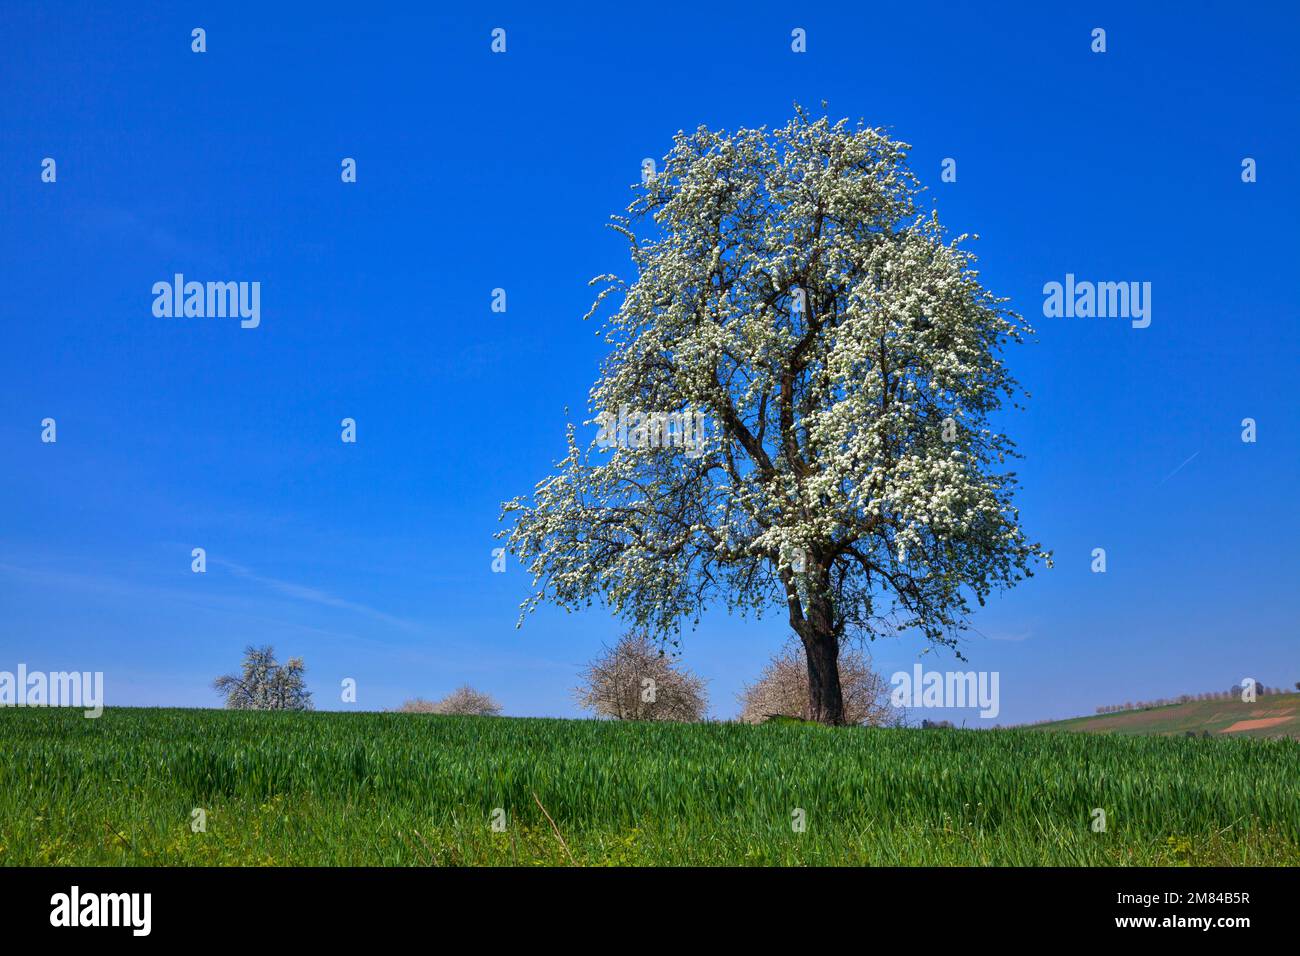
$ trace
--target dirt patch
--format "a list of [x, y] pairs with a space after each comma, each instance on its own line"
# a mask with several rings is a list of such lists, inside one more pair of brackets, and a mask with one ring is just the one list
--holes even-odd
[[1241, 720], [1223, 729], [1219, 733], [1230, 733], [1234, 732], [1268, 728], [1293, 720], [1293, 716], [1281, 716], [1268, 718]]

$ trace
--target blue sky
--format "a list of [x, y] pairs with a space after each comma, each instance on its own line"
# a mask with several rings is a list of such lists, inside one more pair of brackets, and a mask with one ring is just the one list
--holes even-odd
[[[5, 3], [0, 24], [0, 668], [104, 670], [107, 704], [216, 706], [209, 684], [253, 642], [306, 658], [318, 707], [377, 709], [471, 683], [499, 697], [509, 715], [572, 715], [576, 671], [621, 628], [604, 613], [541, 612], [514, 629], [527, 575], [490, 573], [499, 502], [531, 489], [562, 454], [566, 405], [580, 415], [603, 349], [585, 313], [591, 275], [629, 271], [623, 240], [602, 225], [629, 202], [642, 158], [662, 156], [678, 128], [782, 125], [796, 102], [892, 129], [951, 231], [978, 233], [982, 278], [1039, 329], [1008, 361], [1033, 398], [1003, 422], [1025, 453], [1019, 502], [1028, 533], [1055, 551], [1057, 566], [980, 612], [965, 650], [972, 668], [1000, 672], [1002, 723], [1089, 713], [1098, 705], [1227, 687], [1244, 676], [1287, 686], [1297, 680], [1297, 476], [1297, 85], [1294, 6], [1228, 4], [1155, 13], [1103, 2], [1061, 13], [1044, 6], [850, 5], [809, 14], [801, 4], [619, 4], [594, 14], [506, 4], [466, 14], [370, 7], [321, 13], [315, 6]], [[777, 615], [758, 623], [716, 612], [686, 637], [684, 661], [708, 679], [715, 715], [735, 714], [735, 695], [786, 637]], [[151, 286], [179, 272], [193, 279], [261, 281], [261, 327], [242, 330], [235, 319], [155, 319]], [[1152, 282], [1152, 322], [1042, 318], [1043, 285], [1070, 272], [1082, 279]], [[904, 637], [871, 648], [880, 670], [910, 668], [922, 645]], [[357, 705], [338, 702], [343, 677], [358, 681]], [[341, 418], [357, 419], [358, 443], [339, 441]], [[1108, 573], [1090, 572], [1092, 548], [1107, 548]], [[191, 548], [207, 549], [208, 573], [191, 573]], [[507, 29], [507, 53], [488, 51], [492, 28]], [[357, 183], [340, 182], [341, 158], [357, 159]], [[808, 53], [790, 52], [792, 28], [807, 30]], [[957, 183], [939, 182], [943, 158], [957, 159]], [[39, 441], [44, 417], [57, 419], [57, 444]], [[190, 52], [192, 28], [207, 29], [207, 53]], [[1257, 159], [1258, 183], [1241, 182], [1242, 158]], [[1089, 51], [1092, 28], [1107, 29], [1107, 52]], [[1241, 442], [1242, 418], [1258, 420], [1258, 442]], [[57, 183], [41, 182], [42, 158], [57, 160]], [[507, 289], [507, 313], [489, 310], [495, 287]]]

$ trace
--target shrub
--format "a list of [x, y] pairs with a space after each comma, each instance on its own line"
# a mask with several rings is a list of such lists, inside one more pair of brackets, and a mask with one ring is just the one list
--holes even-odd
[[580, 706], [601, 716], [622, 720], [697, 722], [704, 720], [707, 710], [707, 698], [704, 681], [667, 656], [662, 648], [643, 631], [630, 631], [622, 636], [613, 648], [607, 648], [580, 674], [582, 683], [574, 692]]
[[438, 701], [430, 701], [419, 697], [406, 700], [397, 712], [468, 716], [500, 716], [501, 707], [497, 701], [489, 695], [478, 691], [468, 685], [464, 685]]
[[[807, 670], [801, 646], [793, 640], [772, 659], [754, 684], [746, 685], [739, 697], [742, 707], [740, 718], [745, 723], [761, 723], [775, 715], [808, 720], [810, 707]], [[898, 715], [891, 705], [889, 684], [884, 677], [872, 670], [869, 660], [854, 648], [840, 651], [839, 668], [845, 720], [846, 724], [878, 726], [893, 723]]]

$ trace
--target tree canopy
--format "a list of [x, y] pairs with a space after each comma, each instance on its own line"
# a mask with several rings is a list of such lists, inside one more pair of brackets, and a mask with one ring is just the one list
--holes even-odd
[[273, 647], [248, 646], [240, 674], [223, 675], [214, 680], [212, 687], [225, 697], [227, 707], [231, 709], [256, 710], [312, 710], [311, 692], [305, 686], [305, 664], [301, 658], [291, 658], [284, 666], [277, 662]]
[[600, 601], [637, 625], [669, 637], [714, 601], [748, 613], [781, 606], [808, 653], [814, 719], [843, 722], [835, 660], [840, 640], [917, 628], [930, 641], [956, 648], [971, 609], [997, 588], [1011, 587], [1051, 556], [1025, 538], [1014, 503], [1013, 443], [989, 419], [1020, 393], [1000, 354], [1032, 330], [980, 283], [972, 255], [918, 204], [921, 186], [904, 163], [909, 147], [877, 129], [815, 119], [799, 108], [785, 127], [678, 133], [659, 173], [641, 184], [626, 214], [611, 223], [627, 240], [636, 275], [628, 281], [606, 274], [591, 281], [600, 289], [588, 319], [615, 301], [602, 329], [610, 349], [590, 396], [592, 415], [702, 413], [708, 425], [692, 444], [634, 441], [580, 443], [575, 425], [568, 426], [567, 455], [527, 500], [518, 497], [502, 506], [507, 545], [535, 575], [525, 614], [544, 600], [572, 610]]

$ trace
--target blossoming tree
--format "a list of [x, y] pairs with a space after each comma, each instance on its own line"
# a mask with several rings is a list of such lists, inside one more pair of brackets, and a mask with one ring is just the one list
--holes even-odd
[[627, 407], [653, 414], [703, 411], [709, 425], [690, 447], [671, 442], [579, 443], [574, 425], [568, 428], [567, 455], [528, 500], [517, 498], [502, 506], [506, 547], [529, 567], [535, 580], [524, 614], [545, 600], [571, 610], [600, 601], [637, 625], [669, 638], [710, 604], [722, 602], [744, 613], [782, 607], [806, 657], [810, 716], [828, 725], [845, 722], [837, 660], [842, 641], [915, 628], [932, 642], [956, 649], [974, 600], [1015, 584], [1051, 556], [1025, 538], [1012, 502], [1014, 445], [988, 419], [1021, 391], [1000, 358], [1005, 346], [1030, 332], [1022, 320], [982, 286], [961, 236], [948, 241], [935, 216], [918, 210], [919, 184], [904, 164], [908, 147], [876, 129], [816, 119], [799, 109], [783, 129], [679, 133], [661, 171], [642, 182], [626, 216], [613, 217], [613, 227], [628, 238], [636, 275], [629, 284], [610, 274], [591, 281], [601, 289], [588, 319], [615, 295], [604, 329], [610, 349], [590, 398], [594, 415], [612, 415]]

